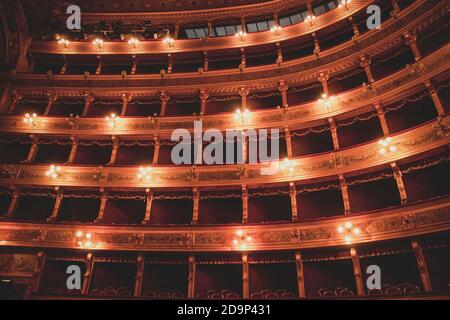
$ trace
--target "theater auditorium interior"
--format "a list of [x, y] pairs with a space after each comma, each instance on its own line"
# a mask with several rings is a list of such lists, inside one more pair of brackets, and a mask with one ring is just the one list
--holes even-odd
[[[450, 299], [450, 202], [449, 194], [450, 124], [450, 53], [449, 32], [450, 2], [446, 0], [91, 0], [0, 0], [0, 299], [51, 300], [283, 300]], [[202, 124], [200, 135], [213, 131], [224, 136], [230, 130], [243, 134], [230, 142], [217, 138], [188, 141], [183, 150], [193, 162], [176, 164], [173, 152], [179, 141], [172, 136], [178, 129], [193, 135], [197, 122]], [[264, 159], [262, 140], [270, 150], [277, 149], [278, 159]], [[214, 146], [215, 163], [207, 164], [201, 157]]]

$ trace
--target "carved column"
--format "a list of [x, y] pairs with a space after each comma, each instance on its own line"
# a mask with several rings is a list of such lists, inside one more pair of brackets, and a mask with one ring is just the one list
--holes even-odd
[[189, 268], [188, 287], [188, 298], [195, 298], [195, 278], [196, 268], [195, 261], [195, 257], [194, 255], [190, 255], [189, 258]]
[[434, 104], [437, 111], [438, 115], [442, 116], [445, 115], [445, 110], [437, 92], [433, 84], [428, 80], [427, 79], [424, 83], [429, 92]]
[[283, 57], [282, 50], [280, 43], [281, 42], [277, 42], [276, 44], [277, 52], [277, 58], [276, 62], [280, 67], [283, 61]]
[[432, 290], [432, 286], [428, 270], [426, 263], [420, 243], [416, 240], [412, 240], [411, 243], [412, 249], [415, 255], [417, 262], [418, 267], [422, 282], [424, 290], [424, 291], [429, 292], [433, 291]]
[[205, 115], [206, 113], [207, 99], [208, 101], [209, 95], [203, 88], [202, 90], [200, 90], [201, 108], [201, 115]]
[[403, 177], [402, 179], [402, 174], [398, 166], [395, 162], [393, 162], [390, 164], [393, 171], [396, 182], [399, 192], [401, 200], [402, 205], [406, 205], [408, 201], [406, 190], [404, 184]]
[[334, 150], [338, 150], [340, 148], [339, 143], [336, 124], [334, 118], [328, 118], [328, 120], [332, 137], [333, 142]]
[[137, 63], [138, 65], [137, 59], [135, 55], [133, 55], [132, 58], [131, 74], [131, 75], [135, 75], [137, 70]]
[[417, 44], [417, 36], [408, 31], [403, 34], [404, 39], [406, 44], [410, 46], [411, 50], [413, 53], [416, 61], [419, 61], [421, 58], [421, 54]]
[[39, 289], [43, 271], [45, 265], [46, 259], [46, 253], [44, 252], [38, 252], [37, 255], [36, 263], [33, 272], [33, 277], [32, 281], [30, 285], [27, 289], [25, 294], [25, 298], [28, 299], [32, 294], [36, 293]]
[[92, 104], [94, 100], [94, 96], [90, 93], [85, 95], [85, 104], [83, 110], [82, 117], [86, 117]]
[[113, 146], [109, 163], [107, 164], [110, 165], [114, 165], [116, 160], [118, 150], [119, 146], [119, 138], [115, 136], [112, 136], [112, 140]]
[[173, 63], [173, 57], [171, 53], [169, 53], [168, 56], [168, 64], [167, 73], [170, 74], [172, 73]]
[[15, 210], [16, 210], [18, 204], [19, 196], [20, 196], [17, 190], [14, 189], [12, 194], [11, 196], [11, 200], [8, 207], [6, 214], [4, 217], [5, 219], [9, 219], [13, 218]]
[[292, 214], [292, 221], [298, 221], [298, 213], [297, 198], [297, 194], [296, 187], [293, 181], [289, 183], [290, 191], [291, 206]]
[[97, 223], [101, 223], [103, 219], [105, 211], [108, 198], [108, 194], [103, 188], [101, 191], [101, 199], [99, 211], [98, 216], [95, 222]]
[[400, 6], [398, 4], [397, 0], [391, 0], [391, 3], [394, 10], [394, 14], [395, 12], [396, 14], [400, 12], [401, 10]]
[[155, 144], [154, 149], [153, 159], [153, 163], [155, 166], [158, 162], [160, 150], [160, 138], [158, 137], [154, 137]]
[[102, 70], [102, 60], [101, 56], [97, 56], [98, 63], [97, 66], [95, 74], [98, 75], [100, 75]]
[[194, 200], [193, 207], [193, 215], [192, 224], [198, 224], [199, 205], [200, 199], [200, 193], [198, 188], [194, 188], [193, 191], [193, 202]]
[[243, 277], [242, 281], [243, 285], [242, 291], [243, 289], [243, 299], [249, 299], [250, 297], [249, 277], [249, 272], [248, 255], [247, 253], [243, 253], [242, 256], [242, 271]]
[[50, 112], [52, 107], [56, 100], [57, 100], [58, 96], [57, 94], [49, 94], [48, 97], [48, 102], [45, 111], [44, 110], [44, 115], [48, 115]]
[[359, 257], [357, 249], [355, 247], [351, 248], [350, 247], [351, 258], [352, 258], [354, 274], [356, 285], [357, 293], [360, 297], [365, 295], [363, 278], [362, 277], [360, 264]]
[[244, 32], [246, 32], [246, 24], [245, 17], [241, 17], [241, 30]]
[[247, 107], [247, 97], [249, 93], [249, 90], [246, 88], [242, 86], [239, 90], [239, 94], [241, 97], [241, 110], [243, 110], [244, 111]]
[[290, 129], [288, 128], [290, 127], [286, 127], [285, 130], [285, 134], [286, 138], [287, 152], [289, 158], [292, 158], [293, 156], [292, 138]]
[[385, 116], [384, 112], [382, 108], [379, 103], [376, 103], [374, 106], [376, 110], [383, 132], [384, 136], [386, 137], [390, 135], [389, 129]]
[[208, 21], [207, 26], [207, 38], [210, 38], [212, 34], [212, 22], [210, 21]]
[[10, 105], [8, 110], [8, 114], [12, 114], [13, 113], [15, 108], [20, 101], [21, 101], [23, 97], [22, 95], [17, 93], [18, 92], [13, 92], [12, 97], [13, 95], [13, 99], [11, 105]]
[[242, 188], [242, 199], [243, 203], [242, 204], [243, 210], [243, 214], [242, 223], [245, 224], [248, 222], [248, 198], [249, 200], [248, 193], [248, 189], [246, 185], [243, 185]]
[[357, 24], [356, 24], [354, 19], [353, 16], [350, 16], [348, 19], [350, 22], [351, 23], [354, 34], [355, 37], [356, 35], [356, 37], [360, 35], [359, 30]]
[[148, 224], [150, 221], [151, 217], [151, 213], [153, 198], [153, 193], [150, 189], [146, 189], [146, 204], [145, 217], [142, 223], [143, 224]]
[[86, 256], [86, 271], [83, 278], [83, 284], [81, 292], [82, 295], [86, 295], [89, 294], [89, 289], [92, 275], [94, 262], [94, 258], [93, 253], [88, 253]]
[[56, 194], [54, 207], [53, 208], [51, 216], [48, 219], [49, 222], [56, 221], [58, 217], [58, 215], [63, 198], [63, 193], [60, 187], [55, 187]]
[[122, 104], [121, 115], [122, 117], [126, 116], [128, 103], [131, 101], [131, 97], [124, 93], [123, 95], [122, 93]]
[[160, 115], [162, 116], [166, 116], [167, 104], [170, 98], [168, 94], [164, 91], [160, 93], [161, 105], [161, 110]]
[[144, 273], [145, 261], [145, 257], [143, 254], [139, 254], [136, 261], [137, 263], [137, 273], [135, 278], [134, 297], [140, 297], [141, 295], [142, 286]]
[[30, 164], [33, 163], [34, 160], [39, 146], [38, 143], [39, 139], [37, 136], [33, 135], [31, 135], [32, 143], [26, 160], [25, 161], [26, 164]]
[[305, 298], [306, 296], [305, 286], [304, 279], [303, 264], [302, 259], [302, 255], [300, 251], [296, 251], [295, 254], [296, 266], [297, 274], [298, 294], [299, 298]]
[[323, 91], [328, 97], [329, 95], [329, 90], [328, 83], [329, 75], [327, 73], [321, 72], [318, 77], [318, 81], [321, 82], [321, 83], [323, 87]]
[[241, 50], [241, 64], [242, 68], [245, 68], [246, 66], [246, 58], [245, 49], [243, 48], [239, 49]]
[[347, 215], [351, 213], [350, 203], [349, 198], [348, 190], [348, 186], [346, 182], [346, 180], [343, 174], [339, 174], [339, 178], [340, 186], [342, 194], [344, 207], [345, 213], [345, 215]]
[[366, 55], [364, 55], [360, 57], [360, 66], [365, 70], [369, 83], [375, 82], [374, 81], [374, 80], [372, 72], [370, 66], [372, 61], [370, 57]]
[[312, 34], [312, 36], [314, 44], [314, 53], [316, 57], [319, 57], [320, 53], [320, 46], [317, 35], [314, 31]]
[[68, 66], [67, 62], [65, 62], [62, 67], [60, 71], [60, 75], [62, 75], [66, 74], [67, 66]]
[[203, 70], [204, 72], [208, 71], [209, 67], [209, 65], [208, 52], [206, 51], [203, 52], [204, 57]]
[[286, 108], [288, 107], [287, 92], [287, 91], [289, 87], [285, 82], [286, 81], [283, 80], [279, 81], [278, 90], [280, 91], [282, 99], [282, 105], [285, 109]]
[[78, 142], [76, 137], [71, 137], [72, 145], [71, 149], [67, 163], [68, 164], [73, 164], [75, 161], [77, 153], [78, 147]]
[[177, 23], [178, 24], [175, 24], [174, 34], [174, 38], [175, 40], [178, 39], [180, 27], [181, 26]]

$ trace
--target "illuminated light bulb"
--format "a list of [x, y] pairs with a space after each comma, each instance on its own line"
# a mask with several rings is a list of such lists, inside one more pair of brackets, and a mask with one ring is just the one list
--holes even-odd
[[62, 169], [61, 167], [53, 165], [51, 165], [49, 170], [45, 172], [46, 176], [53, 178], [51, 179], [56, 179], [61, 176]]
[[338, 6], [338, 8], [341, 8], [345, 6], [347, 9], [348, 7], [348, 6], [351, 2], [351, 0], [341, 0]]
[[238, 39], [239, 37], [241, 41], [244, 41], [246, 36], [247, 36], [247, 33], [244, 31], [241, 30], [237, 32], [236, 33], [235, 35]]
[[167, 36], [163, 39], [163, 41], [164, 43], [169, 45], [171, 48], [174, 44], [175, 40], [171, 37], [169, 35]]
[[83, 236], [83, 231], [77, 231], [76, 233], [76, 237], [79, 238]]
[[26, 113], [24, 116], [23, 121], [24, 123], [34, 125], [35, 123], [36, 117], [37, 119], [37, 114], [35, 113], [29, 114], [31, 113]]
[[136, 38], [132, 38], [128, 41], [128, 45], [129, 44], [134, 48], [136, 48], [140, 41]]
[[345, 243], [347, 244], [351, 244], [352, 242], [352, 238], [350, 236], [346, 236], [344, 239]]
[[104, 119], [107, 121], [108, 121], [109, 125], [110, 126], [114, 128], [116, 127], [117, 123], [117, 122], [120, 118], [114, 113], [111, 114]]
[[140, 167], [138, 172], [137, 177], [139, 180], [151, 180], [151, 174], [150, 176], [151, 170], [151, 168]]
[[271, 32], [273, 32], [277, 35], [279, 35], [282, 29], [282, 27], [278, 25], [274, 25], [271, 29]]
[[313, 23], [316, 18], [314, 15], [307, 15], [306, 19], [305, 17], [305, 22], [309, 22], [312, 26], [313, 24]]
[[251, 236], [249, 236], [245, 239], [249, 242], [251, 242], [253, 240]]
[[352, 223], [348, 222], [346, 223], [345, 224], [345, 228], [350, 229], [352, 228]]
[[66, 39], [62, 38], [58, 40], [58, 44], [63, 45], [66, 49], [70, 43], [70, 41]]
[[339, 226], [337, 230], [339, 234], [343, 234], [344, 232], [344, 228], [341, 226]]
[[235, 233], [240, 237], [242, 237], [244, 235], [244, 231], [243, 230], [239, 230]]
[[327, 112], [328, 110], [328, 113], [331, 109], [332, 104], [334, 100], [334, 96], [328, 96], [328, 95], [324, 93], [320, 99], [319, 98], [319, 103], [324, 104]]
[[354, 227], [353, 232], [355, 235], [360, 235], [360, 231], [361, 232], [359, 228], [355, 228]]
[[240, 121], [243, 124], [245, 124], [249, 122], [251, 117], [251, 113], [249, 109], [245, 109], [243, 112], [241, 109], [237, 109], [235, 113], [234, 117], [236, 121]]
[[382, 155], [384, 155], [388, 153], [389, 152], [393, 153], [397, 151], [397, 147], [393, 145], [391, 145], [392, 139], [391, 137], [387, 137], [386, 139], [379, 140], [378, 143], [381, 147], [378, 152]]
[[92, 234], [91, 233], [87, 233], [86, 236], [87, 239], [92, 239]]
[[234, 245], [238, 245], [239, 244], [238, 240], [234, 239], [233, 242]]
[[98, 48], [102, 48], [102, 47], [104, 43], [104, 41], [102, 39], [96, 38], [93, 42], [94, 45], [100, 47]]

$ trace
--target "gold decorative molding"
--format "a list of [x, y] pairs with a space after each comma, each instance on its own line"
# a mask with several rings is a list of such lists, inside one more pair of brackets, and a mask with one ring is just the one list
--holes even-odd
[[450, 229], [450, 206], [449, 197], [431, 202], [427, 202], [416, 205], [375, 213], [334, 218], [325, 221], [255, 226], [224, 226], [219, 229], [215, 227], [146, 227], [122, 227], [80, 226], [76, 228], [71, 225], [13, 223], [5, 222], [0, 224], [0, 245], [17, 247], [83, 249], [78, 247], [75, 234], [78, 229], [92, 233], [94, 246], [88, 249], [94, 251], [111, 250], [120, 251], [124, 250], [141, 251], [231, 251], [235, 250], [232, 244], [236, 230], [242, 229], [254, 239], [246, 251], [297, 249], [347, 245], [337, 230], [338, 226], [349, 221], [361, 230], [361, 234], [353, 239], [352, 245], [369, 242], [415, 236], [428, 233], [442, 231]]

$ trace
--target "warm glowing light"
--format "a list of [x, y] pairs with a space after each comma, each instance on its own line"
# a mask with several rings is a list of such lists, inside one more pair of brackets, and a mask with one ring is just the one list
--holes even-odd
[[140, 41], [136, 38], [132, 38], [128, 41], [128, 45], [129, 44], [134, 48], [136, 48]]
[[306, 19], [305, 17], [305, 22], [309, 22], [312, 26], [313, 24], [313, 23], [316, 18], [314, 15], [307, 15]]
[[247, 36], [247, 33], [244, 31], [241, 30], [237, 32], [236, 33], [235, 35], [238, 39], [239, 37], [241, 41], [244, 41], [246, 36]]
[[239, 121], [244, 124], [248, 123], [251, 117], [251, 114], [249, 109], [245, 109], [243, 112], [241, 109], [237, 109], [235, 113], [235, 120], [238, 121]]
[[108, 122], [108, 123], [110, 127], [115, 128], [117, 125], [117, 123], [120, 118], [114, 113], [111, 114], [104, 119]]
[[102, 47], [104, 43], [104, 41], [102, 39], [96, 38], [93, 42], [94, 45], [100, 47], [98, 48], [102, 48]]
[[58, 44], [63, 45], [66, 49], [70, 43], [70, 41], [66, 39], [62, 38], [58, 40]]
[[35, 123], [36, 117], [37, 119], [37, 114], [35, 113], [29, 114], [31, 113], [27, 113], [24, 115], [23, 122], [27, 124], [34, 125]]
[[169, 45], [171, 48], [174, 44], [175, 40], [171, 37], [170, 36], [169, 34], [168, 36], [166, 36], [163, 40], [164, 43]]
[[390, 152], [391, 153], [395, 152], [397, 151], [397, 147], [393, 145], [391, 145], [392, 139], [391, 137], [387, 137], [386, 139], [378, 140], [380, 141], [378, 142], [381, 147], [378, 152], [382, 155], [384, 155]]
[[339, 226], [337, 229], [338, 234], [342, 235], [345, 243], [347, 244], [351, 244], [353, 242], [354, 238], [361, 235], [361, 231], [359, 228], [352, 226], [354, 225], [350, 222], [346, 222], [343, 226]]
[[49, 170], [46, 172], [46, 176], [53, 178], [51, 179], [56, 179], [60, 177], [62, 173], [62, 168], [58, 166], [52, 165], [51, 165]]
[[280, 164], [280, 169], [285, 172], [294, 173], [295, 171], [295, 162], [289, 159], [290, 158], [285, 158]]
[[75, 235], [76, 237], [77, 245], [81, 247], [85, 247], [86, 248], [91, 247], [95, 244], [92, 241], [93, 235], [90, 233], [86, 233], [86, 235], [83, 231], [79, 230], [81, 231], [77, 231]]
[[282, 27], [278, 25], [274, 25], [271, 29], [271, 32], [273, 32], [277, 34], [278, 35], [279, 35], [282, 29]]
[[147, 180], [147, 181], [151, 180], [151, 168], [147, 167], [140, 167], [137, 176], [138, 180]]
[[242, 230], [240, 229], [241, 230], [237, 230], [236, 233], [237, 238], [233, 239], [232, 242], [233, 246], [237, 247], [238, 249], [243, 251], [248, 249], [249, 245], [251, 245], [251, 244], [253, 240], [252, 236], [251, 236], [247, 234]]
[[328, 96], [328, 95], [324, 93], [320, 99], [318, 100], [321, 105], [322, 103], [325, 107], [327, 112], [331, 111], [332, 103], [334, 102], [335, 98], [332, 96]]
[[348, 7], [348, 6], [351, 2], [351, 0], [341, 0], [338, 6], [338, 8], [341, 8], [345, 6], [347, 9]]

